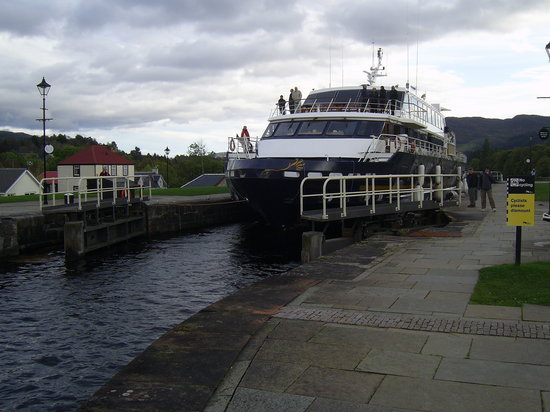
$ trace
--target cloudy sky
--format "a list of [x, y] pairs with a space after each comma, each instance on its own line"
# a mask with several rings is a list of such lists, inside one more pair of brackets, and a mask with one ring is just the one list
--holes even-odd
[[408, 78], [429, 101], [451, 109], [447, 116], [477, 116], [505, 119], [520, 114], [550, 115], [550, 99], [536, 99], [550, 94], [550, 63], [543, 47], [550, 41], [548, 0], [310, 0], [47, 0], [0, 0], [0, 130], [23, 131], [41, 136], [41, 99], [36, 86], [43, 77], [53, 86], [47, 98], [48, 133], [91, 136], [102, 142], [115, 141], [125, 152], [139, 146], [143, 153], [162, 153], [167, 145], [174, 154], [185, 154], [190, 144], [201, 140], [209, 150], [225, 151], [228, 136], [235, 135], [245, 123], [254, 136], [262, 133], [271, 110], [281, 93], [287, 98], [290, 87], [297, 86], [304, 92], [329, 86], [356, 85], [367, 82], [363, 71], [372, 65], [373, 45], [384, 48], [388, 76], [378, 84], [405, 84]]

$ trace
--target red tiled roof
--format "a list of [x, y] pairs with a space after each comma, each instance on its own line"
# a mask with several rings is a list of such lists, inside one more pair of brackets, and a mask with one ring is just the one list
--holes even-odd
[[[58, 176], [58, 172], [56, 171], [46, 171], [46, 178], [57, 178]], [[40, 173], [36, 179], [40, 181], [44, 176], [44, 173]], [[57, 179], [53, 182], [57, 183]]]
[[86, 164], [101, 165], [133, 165], [133, 162], [103, 146], [95, 145], [87, 148], [65, 159], [58, 163], [60, 165], [82, 165]]

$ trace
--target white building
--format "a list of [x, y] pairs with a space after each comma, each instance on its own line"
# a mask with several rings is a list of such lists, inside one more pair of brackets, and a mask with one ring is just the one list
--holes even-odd
[[13, 196], [34, 194], [38, 194], [40, 191], [40, 184], [36, 178], [26, 169], [20, 168], [0, 168], [0, 196]]
[[59, 162], [57, 167], [59, 182], [58, 190], [62, 192], [74, 190], [78, 190], [79, 184], [81, 178], [99, 176], [102, 171], [106, 170], [108, 175], [121, 177], [134, 176], [134, 163], [126, 158], [110, 150], [104, 146], [95, 145], [87, 148]]

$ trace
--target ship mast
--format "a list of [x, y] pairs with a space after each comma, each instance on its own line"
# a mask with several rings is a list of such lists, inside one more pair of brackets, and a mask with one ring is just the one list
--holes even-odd
[[370, 86], [375, 85], [377, 77], [383, 77], [387, 75], [384, 71], [385, 69], [382, 62], [383, 56], [383, 49], [379, 48], [377, 52], [377, 59], [378, 63], [377, 66], [374, 66], [374, 43], [373, 46], [373, 62], [370, 71], [362, 71], [367, 74], [368, 84]]

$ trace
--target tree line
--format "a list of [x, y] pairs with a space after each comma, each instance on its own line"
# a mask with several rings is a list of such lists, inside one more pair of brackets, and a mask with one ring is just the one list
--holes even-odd
[[[135, 163], [135, 170], [145, 172], [155, 169], [167, 179], [170, 187], [178, 187], [190, 181], [204, 173], [224, 173], [224, 159], [217, 158], [214, 152], [208, 153], [206, 146], [200, 141], [190, 145], [186, 155], [178, 155], [168, 158], [164, 155], [150, 154], [142, 154], [140, 148], [136, 147], [128, 153], [118, 149], [115, 141], [105, 144], [100, 144], [94, 138], [77, 135], [73, 138], [62, 134], [47, 136], [47, 144], [54, 145], [55, 151], [46, 157], [47, 171], [55, 171], [59, 162], [77, 153], [87, 147], [93, 145], [102, 145], [125, 157]], [[43, 173], [43, 137], [31, 136], [27, 138], [1, 136], [0, 141], [0, 168], [27, 168], [36, 178]]]
[[480, 149], [473, 152], [469, 161], [469, 165], [475, 170], [483, 170], [486, 166], [493, 170], [501, 171], [505, 176], [524, 175], [530, 175], [533, 168], [536, 172], [536, 175], [540, 177], [550, 177], [550, 145], [532, 139], [529, 146], [506, 150], [495, 150], [486, 138], [483, 145]]

